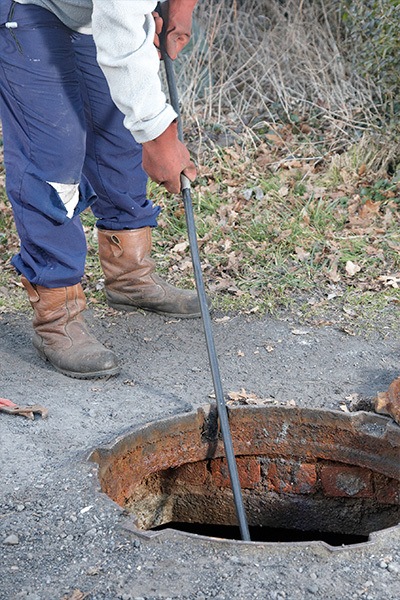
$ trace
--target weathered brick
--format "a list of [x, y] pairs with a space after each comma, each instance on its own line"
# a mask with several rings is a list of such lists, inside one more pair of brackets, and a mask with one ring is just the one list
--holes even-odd
[[[252, 456], [248, 457], [237, 457], [236, 460], [240, 484], [242, 488], [254, 488], [261, 479], [261, 473], [260, 464], [257, 457]], [[210, 465], [213, 482], [218, 487], [231, 487], [231, 482], [229, 474], [228, 464], [225, 458], [212, 460]]]
[[278, 493], [309, 494], [314, 493], [317, 480], [317, 476], [315, 464], [311, 463], [302, 463], [291, 461], [270, 462], [268, 473], [268, 487]]
[[193, 485], [203, 485], [206, 483], [208, 474], [206, 462], [204, 461], [199, 461], [197, 462], [184, 464], [175, 470], [175, 478], [186, 483]]
[[388, 478], [383, 475], [375, 473], [374, 478], [375, 496], [378, 502], [384, 504], [393, 504], [395, 505], [400, 504], [400, 482], [396, 479], [392, 479]]
[[325, 495], [335, 497], [352, 497], [356, 498], [365, 497], [373, 497], [373, 484], [372, 473], [370, 470], [355, 466], [340, 464], [342, 463], [334, 463], [321, 465], [320, 472], [320, 478], [323, 490]]
[[299, 468], [295, 475], [295, 480], [294, 485], [295, 489], [295, 493], [302, 494], [309, 494], [315, 491], [315, 487], [317, 482], [317, 478], [316, 465], [309, 463], [301, 463]]
[[281, 463], [271, 462], [268, 469], [268, 487], [274, 491], [278, 493], [292, 493], [292, 487], [290, 474], [291, 468], [288, 463]]

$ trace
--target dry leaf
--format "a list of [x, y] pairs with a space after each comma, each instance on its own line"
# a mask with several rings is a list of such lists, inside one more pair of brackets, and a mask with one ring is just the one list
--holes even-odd
[[171, 250], [173, 252], [179, 253], [183, 253], [188, 247], [188, 245], [189, 245], [187, 241], [185, 241], [175, 245]]
[[378, 277], [378, 280], [383, 282], [384, 286], [388, 286], [397, 289], [400, 287], [400, 274], [395, 275], [383, 276]]
[[367, 200], [360, 210], [359, 213], [360, 218], [363, 219], [367, 218], [372, 215], [378, 215], [380, 211], [381, 204], [378, 202], [374, 202], [371, 200]]
[[279, 196], [284, 197], [286, 197], [289, 193], [289, 187], [285, 185], [280, 187], [278, 191]]
[[358, 175], [361, 177], [366, 174], [367, 168], [367, 167], [365, 163], [364, 163], [359, 167], [358, 171]]
[[377, 396], [374, 401], [375, 406], [375, 410], [377, 413], [389, 415], [400, 425], [400, 377], [391, 383], [389, 387], [387, 392], [380, 392]]
[[302, 262], [306, 260], [310, 257], [310, 253], [304, 250], [304, 248], [295, 246], [295, 252], [298, 259]]
[[84, 600], [87, 596], [88, 594], [81, 591], [82, 590], [76, 589], [71, 593], [73, 594], [69, 595], [64, 595], [61, 600]]
[[272, 142], [276, 145], [278, 146], [282, 146], [283, 145], [283, 141], [281, 137], [276, 134], [269, 134], [269, 133], [265, 135], [265, 137], [266, 139]]
[[213, 320], [217, 323], [224, 323], [230, 320], [232, 318], [228, 316], [224, 316], [220, 318], [216, 318]]
[[295, 329], [290, 332], [294, 335], [307, 335], [309, 332], [310, 331], [299, 329]]
[[347, 261], [345, 269], [347, 273], [350, 277], [352, 277], [361, 270], [361, 267], [355, 263], [354, 263], [351, 261]]
[[342, 331], [348, 335], [353, 336], [357, 335], [356, 334], [352, 329], [346, 327], [342, 327], [341, 330]]
[[332, 282], [337, 283], [341, 280], [341, 277], [338, 271], [338, 257], [336, 257], [332, 260], [330, 269], [328, 272], [328, 277]]

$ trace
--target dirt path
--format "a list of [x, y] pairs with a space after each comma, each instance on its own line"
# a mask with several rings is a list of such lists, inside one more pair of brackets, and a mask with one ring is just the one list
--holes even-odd
[[[1, 599], [54, 600], [71, 597], [74, 590], [81, 590], [91, 600], [169, 599], [239, 599], [262, 598], [300, 600], [304, 598], [398, 600], [400, 587], [400, 528], [374, 535], [370, 544], [331, 551], [318, 544], [300, 545], [232, 544], [188, 540], [174, 533], [150, 540], [141, 540], [123, 529], [127, 517], [98, 490], [94, 465], [86, 460], [91, 449], [121, 434], [131, 426], [183, 412], [210, 402], [212, 387], [201, 321], [167, 321], [158, 316], [141, 314], [96, 316], [89, 312], [88, 319], [98, 337], [121, 357], [123, 368], [117, 379], [86, 381], [72, 380], [47, 367], [35, 354], [31, 346], [29, 316], [14, 314], [0, 314], [0, 395], [21, 404], [38, 402], [49, 408], [49, 419], [32, 421], [0, 413], [0, 505]], [[280, 401], [294, 400], [299, 406], [339, 408], [352, 393], [368, 399], [386, 388], [400, 370], [399, 340], [374, 333], [368, 338], [350, 336], [332, 327], [313, 329], [288, 320], [260, 319], [214, 315], [214, 330], [225, 392], [244, 390]]]

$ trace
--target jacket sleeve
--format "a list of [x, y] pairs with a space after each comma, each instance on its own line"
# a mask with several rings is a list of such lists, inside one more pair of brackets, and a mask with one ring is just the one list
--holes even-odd
[[93, 0], [92, 31], [97, 50], [97, 60], [106, 77], [113, 101], [125, 116], [124, 124], [131, 132], [137, 142], [141, 143], [154, 139], [160, 135], [177, 116], [174, 110], [166, 101], [166, 97], [162, 90], [159, 74], [160, 63], [157, 51], [153, 44], [155, 31], [154, 20], [151, 13], [155, 8], [156, 2], [152, 0]]

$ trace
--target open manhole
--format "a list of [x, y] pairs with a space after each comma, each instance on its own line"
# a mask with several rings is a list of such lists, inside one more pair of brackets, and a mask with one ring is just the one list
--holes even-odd
[[[277, 406], [256, 406], [229, 407], [229, 420], [242, 490], [252, 541], [265, 542], [305, 542], [321, 540], [334, 547], [367, 542], [371, 533], [398, 525], [400, 521], [400, 428], [386, 417], [364, 412], [350, 414], [333, 411]], [[132, 431], [108, 446], [95, 449], [90, 458], [99, 464], [98, 471], [101, 488], [110, 498], [132, 514], [137, 531], [159, 530], [167, 527], [190, 534], [239, 540], [240, 536], [222, 439], [218, 429], [215, 408], [205, 407], [195, 412], [153, 422]]]

